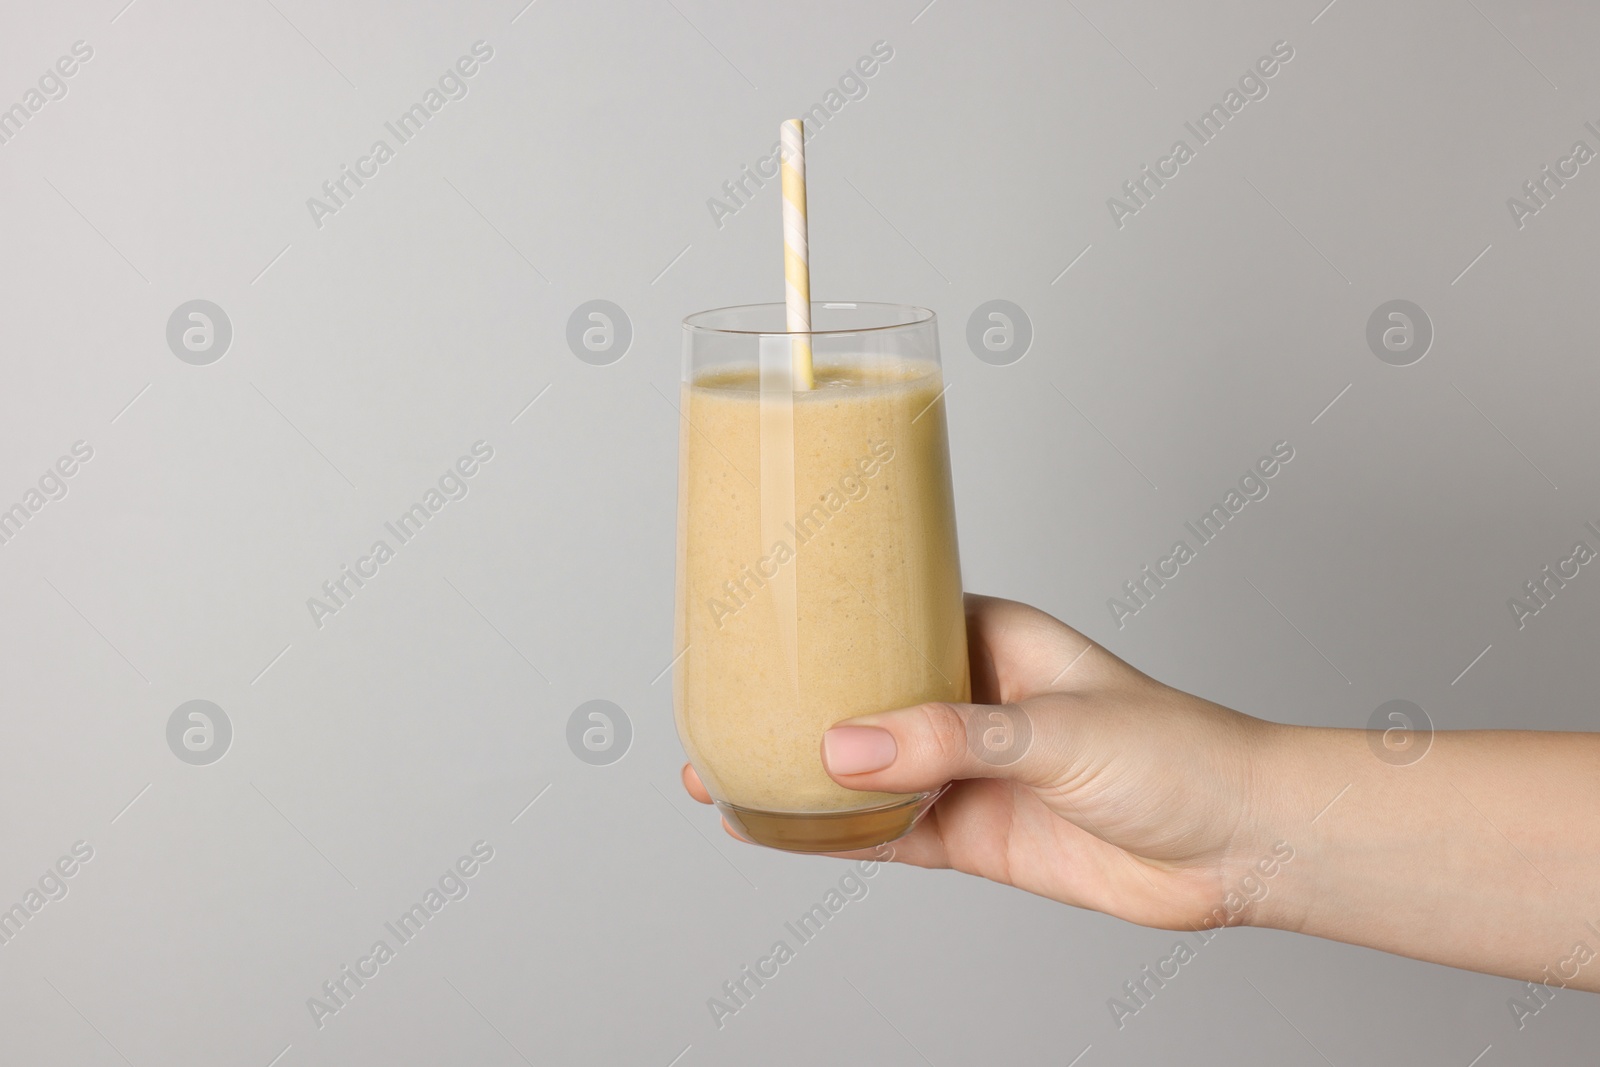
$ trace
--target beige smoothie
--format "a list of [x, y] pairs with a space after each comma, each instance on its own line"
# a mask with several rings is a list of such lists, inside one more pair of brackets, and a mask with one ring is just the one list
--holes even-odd
[[[675, 709], [680, 736], [715, 800], [750, 813], [833, 815], [915, 801], [915, 797], [844, 790], [822, 768], [819, 743], [828, 726], [852, 716], [935, 700], [967, 701], [970, 688], [941, 375], [932, 362], [902, 361], [868, 366], [818, 365], [814, 389], [763, 397], [754, 368], [709, 372], [684, 387], [680, 457], [679, 578], [676, 642], [682, 653], [675, 675]], [[741, 827], [762, 834], [747, 817]]]

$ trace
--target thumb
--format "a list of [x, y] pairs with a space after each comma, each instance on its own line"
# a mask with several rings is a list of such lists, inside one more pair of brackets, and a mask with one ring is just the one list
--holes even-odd
[[936, 702], [849, 719], [827, 730], [822, 740], [822, 760], [832, 779], [850, 789], [906, 793], [936, 789], [952, 780], [968, 778], [1003, 778], [1030, 785], [1045, 785], [1059, 775], [1060, 739], [1040, 735], [1043, 728], [1060, 725], [1060, 717], [1030, 714], [1029, 702], [995, 705]]

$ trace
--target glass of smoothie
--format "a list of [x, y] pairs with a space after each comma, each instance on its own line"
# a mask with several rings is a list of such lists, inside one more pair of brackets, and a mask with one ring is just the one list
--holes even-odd
[[[821, 740], [828, 727], [850, 717], [932, 701], [969, 701], [970, 684], [936, 319], [927, 309], [882, 303], [812, 303], [809, 331], [788, 332], [783, 303], [740, 306], [701, 312], [685, 318], [681, 399], [674, 689], [675, 724], [690, 760], [728, 823], [751, 841], [790, 851], [829, 852], [871, 847], [904, 835], [938, 795], [851, 791], [833, 783], [822, 767]], [[801, 385], [794, 352], [808, 345], [812, 382]]]

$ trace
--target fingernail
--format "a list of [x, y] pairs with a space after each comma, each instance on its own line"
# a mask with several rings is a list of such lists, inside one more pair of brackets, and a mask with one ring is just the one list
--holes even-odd
[[897, 747], [893, 735], [881, 728], [870, 726], [838, 726], [826, 731], [823, 740], [823, 757], [825, 765], [831, 773], [846, 775], [874, 772], [887, 767], [896, 759]]

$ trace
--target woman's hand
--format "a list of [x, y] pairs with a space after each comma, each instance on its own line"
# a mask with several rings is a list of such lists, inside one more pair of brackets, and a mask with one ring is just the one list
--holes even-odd
[[[823, 748], [825, 766], [836, 782], [851, 789], [912, 793], [952, 786], [911, 833], [893, 845], [895, 860], [925, 867], [952, 868], [1145, 925], [1184, 929], [1217, 924], [1221, 901], [1273, 847], [1252, 821], [1258, 809], [1252, 766], [1261, 738], [1271, 725], [1159, 684], [1044, 612], [1020, 603], [968, 594], [967, 625], [975, 704], [926, 704], [852, 719], [827, 731]], [[685, 786], [702, 803], [711, 800], [690, 766], [684, 766]], [[1247, 921], [1247, 913], [1221, 910], [1229, 924]]]
[[[1295, 930], [1418, 958], [1563, 987], [1600, 991], [1600, 734], [1478, 730], [1430, 734], [1400, 758], [1385, 750], [1384, 735], [1358, 730], [1288, 726], [1256, 719], [1160, 684], [1045, 613], [1018, 602], [968, 595], [968, 632], [975, 704], [929, 704], [850, 719], [825, 733], [822, 758], [835, 782], [852, 789], [911, 793], [951, 786], [913, 831], [894, 844], [893, 860], [921, 866], [952, 868], [1141, 924], [1176, 929], [1248, 924]], [[711, 800], [691, 767], [684, 766], [684, 785], [702, 803]], [[870, 850], [837, 855], [882, 858]]]

